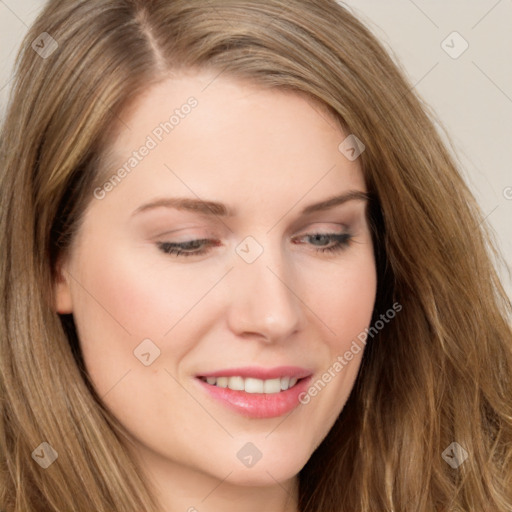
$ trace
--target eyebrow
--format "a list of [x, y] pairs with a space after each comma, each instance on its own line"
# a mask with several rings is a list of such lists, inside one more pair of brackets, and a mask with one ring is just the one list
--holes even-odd
[[[161, 207], [173, 208], [178, 210], [189, 211], [209, 215], [225, 217], [232, 217], [236, 215], [236, 211], [224, 204], [219, 202], [190, 198], [172, 198], [160, 198], [139, 207], [132, 213], [132, 216], [150, 210]], [[317, 212], [331, 209], [347, 202], [356, 200], [363, 201], [367, 201], [371, 198], [368, 193], [357, 190], [350, 190], [340, 195], [334, 196], [317, 203], [311, 204], [303, 208], [300, 214], [305, 215]]]

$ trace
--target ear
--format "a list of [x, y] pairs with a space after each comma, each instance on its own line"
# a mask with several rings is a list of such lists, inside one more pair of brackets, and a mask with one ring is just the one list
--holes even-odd
[[61, 258], [59, 258], [56, 265], [56, 275], [54, 283], [54, 308], [57, 313], [62, 314], [67, 314], [72, 313], [73, 309], [72, 304], [72, 299], [70, 285], [70, 276], [66, 269], [66, 262]]

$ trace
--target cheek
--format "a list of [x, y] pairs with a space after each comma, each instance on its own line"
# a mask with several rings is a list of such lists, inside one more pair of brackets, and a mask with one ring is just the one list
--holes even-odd
[[[135, 356], [134, 351], [143, 340], [150, 339], [161, 351], [161, 360], [166, 359], [171, 369], [175, 360], [179, 360], [188, 349], [190, 338], [184, 335], [183, 329], [188, 323], [189, 317], [194, 317], [194, 307], [211, 285], [208, 281], [200, 283], [193, 282], [191, 273], [174, 271], [163, 261], [164, 268], [149, 258], [140, 257], [138, 251], [111, 248], [108, 259], [100, 258], [102, 252], [94, 250], [95, 244], [91, 243], [89, 248], [77, 262], [73, 274], [77, 276], [72, 292], [74, 315], [84, 359], [89, 373], [100, 393], [110, 388], [114, 382], [130, 368], [142, 366]], [[172, 361], [168, 360], [168, 346], [172, 341]]]
[[376, 296], [377, 278], [373, 254], [369, 249], [358, 253], [356, 257], [351, 257], [333, 266], [326, 272], [312, 274], [304, 286], [307, 291], [307, 303], [332, 336], [328, 336], [331, 350], [340, 351], [344, 349], [350, 341], [366, 328], [371, 320]]
[[369, 250], [358, 254], [358, 258], [351, 258], [333, 268], [328, 277], [326, 284], [314, 287], [312, 281], [308, 286], [311, 303], [315, 305], [315, 312], [325, 327], [325, 365], [302, 397], [301, 402], [307, 410], [323, 420], [313, 440], [312, 449], [315, 449], [332, 426], [343, 408], [355, 382], [365, 348], [364, 334], [370, 325], [376, 296], [377, 278], [373, 255]]

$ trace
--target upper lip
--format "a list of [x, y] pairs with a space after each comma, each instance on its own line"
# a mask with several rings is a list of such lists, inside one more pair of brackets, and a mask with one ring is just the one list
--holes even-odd
[[198, 374], [197, 377], [227, 377], [240, 376], [244, 378], [255, 378], [263, 380], [276, 379], [274, 378], [287, 377], [300, 379], [310, 376], [313, 372], [305, 368], [294, 366], [280, 366], [278, 367], [269, 368], [259, 367], [245, 367], [222, 369], [204, 373]]

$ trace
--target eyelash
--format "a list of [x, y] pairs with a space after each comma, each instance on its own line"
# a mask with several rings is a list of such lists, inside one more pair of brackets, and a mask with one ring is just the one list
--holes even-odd
[[[208, 252], [208, 248], [217, 245], [214, 240], [206, 239], [197, 239], [179, 243], [167, 242], [162, 242], [158, 243], [159, 249], [166, 254], [178, 257], [179, 256], [183, 256], [187, 257], [192, 256], [199, 256]], [[353, 236], [347, 233], [342, 234], [338, 233], [314, 233], [304, 235], [300, 238], [326, 237], [335, 241], [334, 245], [327, 247], [321, 247], [316, 249], [316, 252], [321, 253], [337, 253], [346, 249], [349, 245]], [[203, 245], [203, 247], [197, 251], [191, 252], [187, 250], [191, 245], [194, 246]]]

